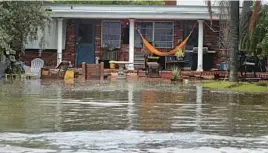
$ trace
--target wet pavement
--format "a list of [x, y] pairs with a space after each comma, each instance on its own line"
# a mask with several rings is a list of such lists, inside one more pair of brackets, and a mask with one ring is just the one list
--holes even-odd
[[97, 81], [77, 82], [70, 84], [59, 81], [53, 81], [27, 80], [27, 81], [10, 83], [0, 82], [0, 153], [91, 153], [154, 152], [206, 153], [263, 153], [268, 152], [268, 103], [267, 94], [257, 94], [211, 91], [197, 84], [179, 85], [156, 81], [129, 82], [125, 81], [114, 81], [102, 83]]

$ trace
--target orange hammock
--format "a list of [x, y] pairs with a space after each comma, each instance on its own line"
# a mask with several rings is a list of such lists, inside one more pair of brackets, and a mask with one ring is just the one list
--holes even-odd
[[183, 50], [185, 47], [189, 38], [191, 35], [196, 25], [196, 22], [186, 39], [173, 49], [167, 52], [162, 52], [153, 47], [142, 35], [140, 31], [137, 29], [143, 42], [144, 47], [150, 52], [156, 55], [161, 56], [175, 55], [178, 50], [184, 51]]

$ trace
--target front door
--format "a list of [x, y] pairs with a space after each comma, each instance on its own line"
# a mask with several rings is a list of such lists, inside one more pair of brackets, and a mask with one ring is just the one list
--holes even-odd
[[77, 27], [76, 46], [76, 65], [81, 65], [83, 61], [84, 62], [90, 64], [91, 64], [95, 63], [94, 50], [94, 28], [93, 24], [85, 23], [81, 24], [78, 24]]

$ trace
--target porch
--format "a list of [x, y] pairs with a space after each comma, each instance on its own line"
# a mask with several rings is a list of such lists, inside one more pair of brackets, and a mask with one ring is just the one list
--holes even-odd
[[[56, 23], [56, 42], [57, 46], [53, 56], [50, 60], [56, 56], [55, 63], [59, 64], [62, 60], [66, 60], [70, 61], [74, 67], [80, 67], [83, 61], [90, 64], [102, 61], [106, 62], [112, 60], [128, 61], [130, 63], [127, 67], [129, 71], [145, 66], [142, 58], [144, 54], [143, 46], [136, 30], [138, 28], [146, 39], [151, 42], [156, 49], [165, 52], [173, 48], [186, 38], [194, 24], [198, 22], [196, 27], [186, 46], [186, 54], [183, 60], [187, 61], [183, 67], [188, 70], [207, 71], [216, 66], [215, 54], [219, 53], [218, 42], [218, 33], [213, 32], [207, 25], [209, 18], [206, 7], [198, 6], [113, 6], [57, 5], [50, 6], [53, 13], [54, 20]], [[169, 60], [178, 59], [174, 56], [169, 57], [160, 57], [159, 62], [163, 69], [169, 69]], [[217, 12], [217, 8], [213, 8], [213, 25], [217, 28], [218, 19]], [[108, 54], [105, 50], [105, 46], [111, 46], [112, 50]], [[106, 63], [106, 68], [108, 68]]]

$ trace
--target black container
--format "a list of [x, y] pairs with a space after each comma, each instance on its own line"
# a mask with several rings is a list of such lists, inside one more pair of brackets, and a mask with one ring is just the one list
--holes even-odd
[[[214, 66], [214, 54], [203, 54], [203, 70], [206, 71], [210, 71]], [[192, 56], [192, 61], [191, 70], [196, 70], [197, 68], [197, 62], [198, 58], [196, 57], [198, 57], [197, 53], [193, 53]]]
[[99, 60], [99, 63], [104, 62], [104, 67], [105, 69], [109, 69], [110, 67], [110, 62], [109, 64], [110, 60]]

